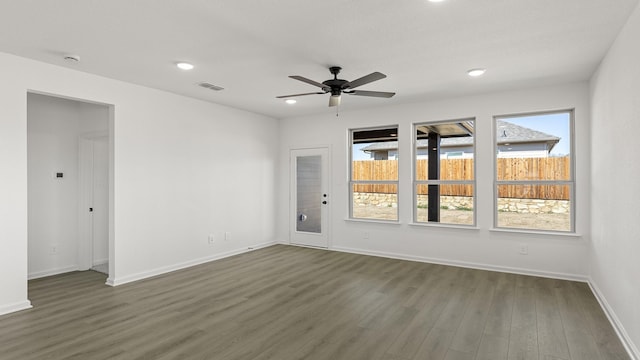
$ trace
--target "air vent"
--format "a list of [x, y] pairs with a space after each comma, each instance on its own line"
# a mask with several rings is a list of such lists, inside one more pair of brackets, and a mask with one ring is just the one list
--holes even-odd
[[207, 82], [201, 82], [197, 84], [199, 85], [198, 86], [212, 90], [217, 91], [223, 90], [224, 88], [215, 85]]

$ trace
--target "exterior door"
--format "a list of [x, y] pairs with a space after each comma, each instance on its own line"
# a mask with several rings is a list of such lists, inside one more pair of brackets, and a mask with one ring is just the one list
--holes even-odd
[[297, 149], [291, 150], [291, 177], [290, 230], [290, 242], [294, 244], [328, 248], [328, 215], [330, 199], [329, 195], [328, 148], [315, 148], [313, 149]]

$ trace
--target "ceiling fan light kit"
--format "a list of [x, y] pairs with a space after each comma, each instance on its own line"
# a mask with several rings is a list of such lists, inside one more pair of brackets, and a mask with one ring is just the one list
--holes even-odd
[[330, 74], [335, 75], [333, 79], [326, 80], [321, 83], [298, 75], [289, 76], [290, 78], [301, 81], [314, 86], [319, 87], [322, 91], [316, 92], [296, 94], [291, 95], [277, 96], [277, 98], [290, 98], [292, 97], [330, 93], [329, 107], [339, 106], [341, 102], [341, 95], [344, 94], [373, 97], [390, 98], [394, 96], [395, 92], [366, 91], [362, 90], [353, 90], [356, 88], [369, 83], [386, 78], [386, 75], [379, 72], [375, 72], [352, 81], [342, 80], [337, 77], [342, 68], [337, 66], [329, 67]]

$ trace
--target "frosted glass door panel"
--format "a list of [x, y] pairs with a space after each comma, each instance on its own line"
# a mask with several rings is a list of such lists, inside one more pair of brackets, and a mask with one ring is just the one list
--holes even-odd
[[318, 155], [312, 156], [298, 156], [296, 159], [296, 167], [297, 171], [296, 175], [297, 191], [297, 209], [296, 230], [301, 232], [322, 233], [322, 211], [321, 207], [322, 199], [322, 158]]

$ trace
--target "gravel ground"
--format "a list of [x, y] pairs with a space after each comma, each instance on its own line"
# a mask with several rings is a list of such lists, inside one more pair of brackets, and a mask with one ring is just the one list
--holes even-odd
[[[524, 214], [508, 212], [500, 212], [498, 215], [498, 227], [506, 227], [527, 229], [546, 230], [570, 231], [570, 214]], [[358, 218], [366, 218], [392, 220], [397, 220], [397, 209], [392, 207], [365, 207], [361, 206], [354, 208], [354, 216]], [[471, 225], [473, 222], [473, 212], [464, 210], [449, 210], [441, 209], [441, 223]], [[427, 222], [427, 209], [418, 209], [418, 220]]]

